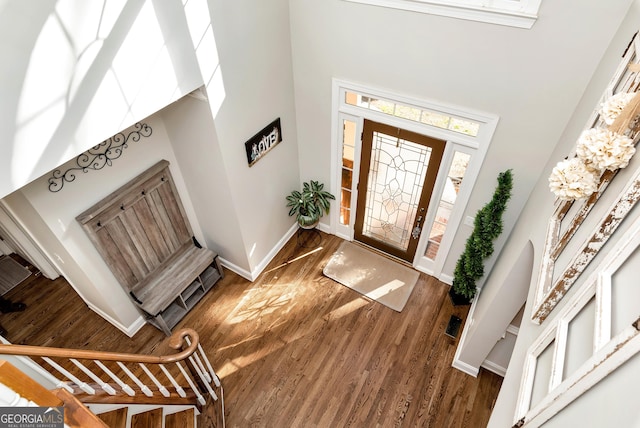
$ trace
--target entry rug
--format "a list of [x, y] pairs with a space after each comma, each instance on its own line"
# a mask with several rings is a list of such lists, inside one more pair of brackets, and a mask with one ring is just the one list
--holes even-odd
[[418, 272], [401, 264], [366, 249], [356, 244], [344, 241], [339, 247], [323, 270], [325, 276], [360, 293], [366, 297], [376, 301], [400, 313], [406, 304], [419, 276]]
[[31, 272], [26, 268], [21, 265], [9, 256], [0, 256], [0, 294], [4, 294], [30, 276]]

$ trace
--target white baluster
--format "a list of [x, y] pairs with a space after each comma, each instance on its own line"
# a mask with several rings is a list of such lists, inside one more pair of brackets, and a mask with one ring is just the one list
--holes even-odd
[[[197, 364], [201, 371], [204, 375], [206, 380], [206, 383], [210, 383], [212, 381], [211, 377], [208, 372], [203, 365], [197, 352], [191, 355], [195, 357]], [[189, 338], [185, 336], [185, 341], [187, 342], [188, 346], [191, 346], [191, 342]], [[201, 349], [200, 344], [198, 344], [198, 348]]]
[[159, 366], [171, 383], [180, 397], [185, 398], [186, 394], [184, 390], [176, 381], [163, 364], [159, 364]]
[[157, 379], [143, 363], [139, 363], [140, 366], [154, 383], [160, 392], [164, 397], [170, 397], [170, 393], [169, 392]]
[[58, 388], [62, 388], [73, 394], [75, 390], [66, 383], [60, 380], [57, 381], [56, 386]]
[[52, 366], [52, 367], [58, 371], [73, 382], [78, 385], [79, 388], [88, 394], [95, 395], [95, 389], [91, 387], [84, 382], [80, 380], [65, 369], [49, 358], [47, 357], [42, 357], [42, 359]]
[[191, 378], [191, 376], [187, 374], [187, 373], [180, 363], [181, 362], [176, 362], [176, 364], [184, 377], [187, 381], [189, 385], [194, 392], [197, 398], [201, 405], [205, 405], [206, 401], [199, 391]]
[[201, 369], [195, 362], [193, 356], [190, 356], [189, 359], [200, 379], [204, 384], [207, 390], [212, 397], [216, 402], [218, 398], [216, 394], [211, 387], [210, 383], [210, 379], [208, 382], [204, 373]]
[[150, 397], [154, 396], [151, 390], [145, 385], [121, 362], [117, 362], [117, 363], [121, 368], [141, 390], [146, 396]]
[[199, 354], [196, 351], [192, 356], [195, 360], [207, 383], [209, 384], [213, 381], [209, 373], [201, 361]]
[[104, 364], [98, 360], [93, 360], [112, 380], [117, 383], [120, 387], [127, 395], [131, 396], [135, 396], [135, 392], [130, 386], [125, 383], [119, 378], [108, 368]]
[[102, 388], [104, 391], [110, 395], [116, 395], [115, 389], [110, 385], [103, 381], [96, 375], [91, 371], [84, 365], [75, 359], [71, 358], [69, 360], [73, 363], [82, 371]]
[[31, 401], [21, 396], [16, 392], [2, 383], [0, 383], [0, 407], [33, 407], [38, 405]]
[[202, 357], [206, 364], [209, 372], [216, 386], [216, 387], [220, 388], [221, 386], [220, 380], [215, 372], [212, 367], [209, 360], [200, 344], [198, 344], [198, 349], [202, 356]]

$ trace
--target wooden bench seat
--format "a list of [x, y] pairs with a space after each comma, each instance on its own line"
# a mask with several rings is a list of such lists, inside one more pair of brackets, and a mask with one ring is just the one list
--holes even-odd
[[212, 264], [216, 255], [211, 251], [205, 248], [199, 248], [191, 244], [186, 244], [178, 251], [174, 253], [141, 281], [133, 286], [131, 292], [134, 299], [144, 311], [156, 317], [162, 311], [168, 308], [175, 298], [186, 290], [208, 266]]

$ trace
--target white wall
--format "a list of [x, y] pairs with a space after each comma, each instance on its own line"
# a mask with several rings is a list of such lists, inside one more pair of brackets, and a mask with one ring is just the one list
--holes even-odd
[[506, 373], [517, 337], [517, 335], [507, 331], [504, 335], [494, 346], [483, 363], [482, 367], [493, 372], [498, 374], [503, 377]]
[[[372, 6], [336, 0], [317, 2], [290, 0], [290, 10], [301, 172], [303, 179], [330, 180], [331, 78], [340, 78], [419, 98], [435, 100], [499, 115], [500, 121], [465, 214], [472, 216], [491, 197], [498, 173], [512, 167], [514, 173], [514, 192], [505, 216], [505, 233], [496, 244], [498, 252], [516, 220], [573, 110], [628, 6], [630, 0], [616, 2], [584, 1], [542, 1], [539, 18], [531, 30], [527, 30]], [[470, 229], [461, 227], [442, 272], [451, 275]]]
[[[225, 97], [214, 118], [221, 154], [227, 174], [229, 187], [246, 254], [248, 271], [254, 276], [274, 254], [274, 248], [292, 226], [295, 220], [288, 218], [285, 198], [292, 190], [300, 187], [298, 152], [299, 139], [294, 100], [288, 0], [273, 0], [269, 2], [210, 0], [209, 4], [224, 86]], [[248, 164], [243, 144], [279, 116], [281, 118], [282, 142], [250, 168]]]
[[[534, 266], [538, 267], [541, 262], [547, 222], [553, 210], [553, 196], [548, 187], [547, 178], [555, 164], [573, 150], [577, 137], [584, 127], [599, 98], [612, 76], [630, 39], [637, 30], [640, 19], [640, 2], [635, 0], [606, 52], [599, 56], [601, 62], [566, 128], [555, 151], [544, 168], [544, 172], [540, 178], [487, 283], [487, 287], [503, 287], [506, 274], [514, 262], [514, 254], [526, 241], [531, 240], [535, 249]], [[639, 416], [635, 399], [640, 391], [638, 384], [632, 381], [640, 369], [640, 361], [636, 356], [573, 403], [558, 415], [546, 423], [544, 427], [583, 426], [638, 426]], [[596, 267], [600, 259], [614, 247], [633, 218], [640, 216], [640, 210], [636, 207], [589, 266], [569, 292], [540, 327], [530, 321], [537, 274], [532, 276], [525, 312], [510, 364], [489, 423], [489, 427], [503, 427], [512, 425], [524, 358], [527, 349], [577, 290], [582, 282]], [[601, 218], [634, 169], [640, 167], [640, 157], [634, 156], [629, 167], [619, 173], [574, 239], [581, 244]]]
[[36, 3], [11, 0], [2, 3], [0, 10], [0, 55], [3, 59], [0, 69], [1, 92], [0, 101], [0, 198], [8, 194], [92, 146], [156, 111], [202, 84], [187, 26], [182, 4], [178, 2], [142, 0], [108, 0], [104, 2], [89, 2], [78, 0], [44, 0]]
[[534, 248], [528, 241], [521, 250], [516, 260], [512, 260], [511, 270], [503, 281], [501, 287], [495, 287], [491, 276], [485, 287], [474, 301], [468, 314], [460, 341], [454, 357], [453, 366], [473, 375], [477, 375], [479, 368], [488, 357], [492, 349], [501, 338], [511, 321], [521, 309], [527, 297], [529, 281], [534, 270]]

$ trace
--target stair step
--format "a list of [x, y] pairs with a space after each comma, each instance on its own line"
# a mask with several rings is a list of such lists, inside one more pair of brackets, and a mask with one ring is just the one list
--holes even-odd
[[132, 415], [131, 420], [131, 428], [162, 428], [162, 421], [163, 413], [161, 408], [157, 408], [152, 410]]
[[195, 428], [195, 413], [193, 408], [178, 412], [165, 416], [165, 428]]
[[127, 416], [127, 408], [123, 407], [115, 410], [99, 414], [98, 416], [105, 424], [111, 428], [126, 428]]

